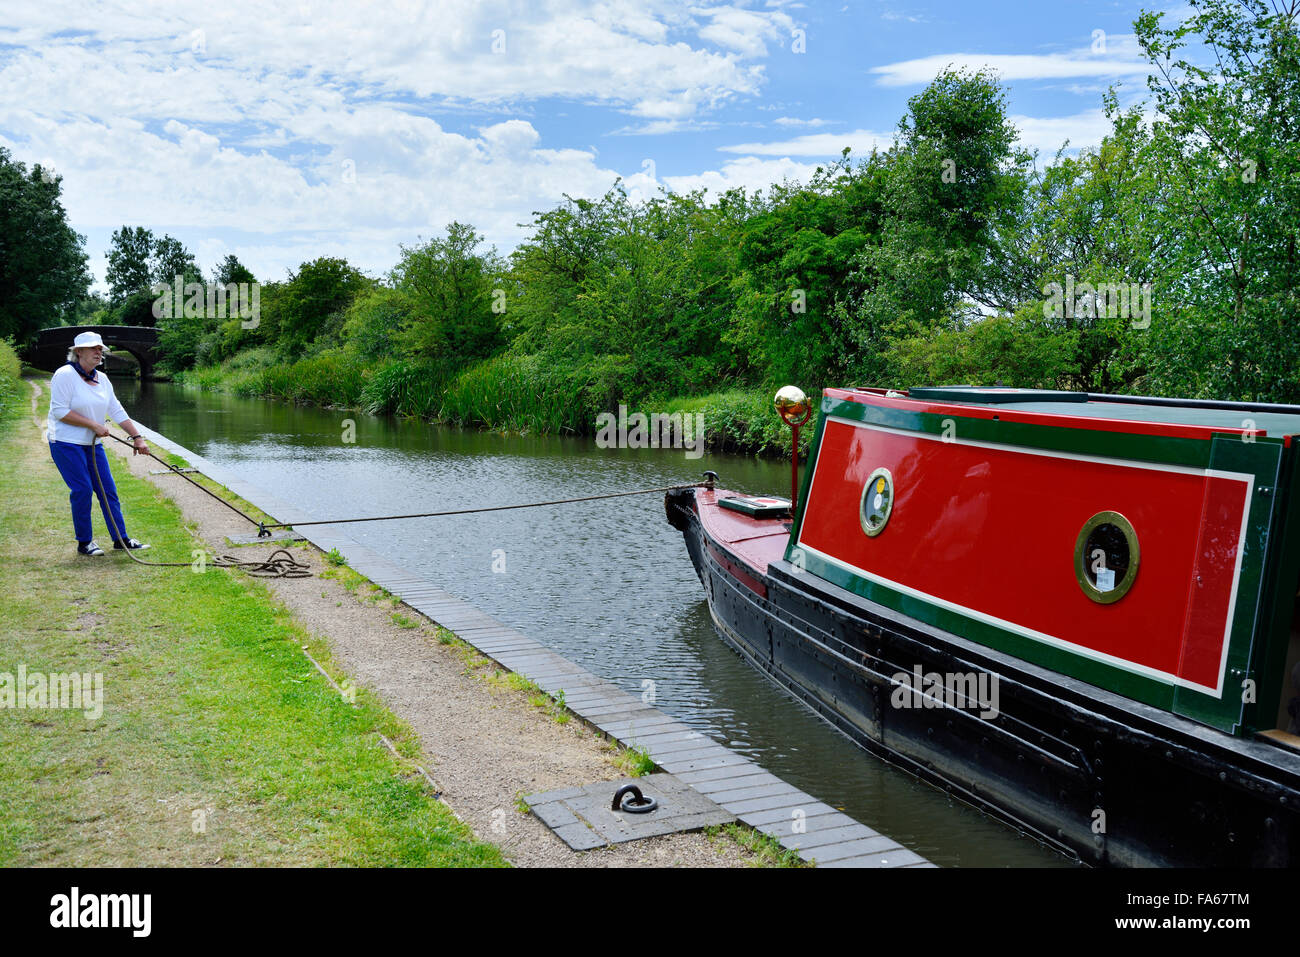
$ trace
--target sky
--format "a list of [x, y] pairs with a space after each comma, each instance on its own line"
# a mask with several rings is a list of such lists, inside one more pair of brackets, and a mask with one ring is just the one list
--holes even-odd
[[110, 234], [121, 225], [141, 225], [185, 242], [205, 272], [232, 252], [263, 281], [285, 279], [305, 260], [338, 255], [376, 278], [388, 272], [406, 247], [440, 236], [450, 220], [470, 223], [503, 254], [527, 237], [532, 214], [572, 197], [599, 197], [620, 179], [634, 198], [694, 189], [760, 188], [788, 179], [801, 180], [849, 146], [858, 156], [888, 145], [909, 100], [946, 67], [994, 68], [1007, 91], [1009, 113], [1025, 144], [1049, 159], [1068, 140], [1071, 151], [1097, 144], [1110, 128], [1100, 108], [1103, 91], [1116, 85], [1123, 105], [1144, 98], [1146, 70], [1131, 31], [1142, 4], [1126, 2], [905, 2], [901, 0], [676, 2], [665, 0], [420, 0], [244, 2], [6, 0], [0, 28], [0, 143], [18, 160], [52, 168], [63, 178], [64, 204], [74, 229], [86, 236], [91, 271], [102, 291]]

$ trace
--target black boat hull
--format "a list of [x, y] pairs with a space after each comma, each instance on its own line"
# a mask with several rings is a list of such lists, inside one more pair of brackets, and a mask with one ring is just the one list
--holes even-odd
[[[1107, 866], [1291, 866], [1300, 861], [1300, 753], [1262, 741], [1235, 737], [1018, 660], [885, 609], [780, 561], [761, 571], [745, 565], [701, 525], [691, 489], [668, 494], [668, 520], [683, 533], [720, 636], [740, 654], [865, 749], [1088, 864]], [[899, 675], [984, 673], [997, 688], [997, 714], [925, 700], [900, 690]]]

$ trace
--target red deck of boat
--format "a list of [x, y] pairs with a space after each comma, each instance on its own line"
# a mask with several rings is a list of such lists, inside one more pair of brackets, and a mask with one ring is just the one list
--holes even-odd
[[704, 529], [710, 537], [755, 571], [766, 574], [770, 562], [782, 558], [789, 538], [785, 519], [774, 518], [758, 519], [718, 505], [719, 499], [741, 495], [741, 493], [719, 488], [712, 490], [700, 488], [695, 494], [698, 511]]

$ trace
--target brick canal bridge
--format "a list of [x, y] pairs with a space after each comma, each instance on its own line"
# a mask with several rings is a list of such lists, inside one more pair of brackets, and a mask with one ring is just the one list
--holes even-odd
[[33, 345], [25, 351], [26, 362], [37, 368], [53, 372], [66, 361], [67, 352], [77, 334], [84, 332], [98, 332], [109, 349], [130, 353], [139, 363], [141, 380], [152, 378], [154, 366], [160, 357], [157, 328], [148, 327], [103, 325], [53, 327], [42, 330]]

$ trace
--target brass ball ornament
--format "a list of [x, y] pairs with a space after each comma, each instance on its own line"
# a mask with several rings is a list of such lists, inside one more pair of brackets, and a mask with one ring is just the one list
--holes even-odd
[[811, 416], [813, 409], [812, 402], [804, 392], [796, 386], [789, 385], [779, 389], [774, 398], [774, 405], [777, 412], [786, 423], [792, 426], [797, 426], [806, 423]]
[[780, 388], [774, 398], [774, 405], [777, 412], [784, 422], [792, 428], [791, 464], [791, 517], [797, 513], [798, 500], [799, 428], [811, 418], [813, 410], [813, 403], [803, 391], [795, 386], [790, 385]]

